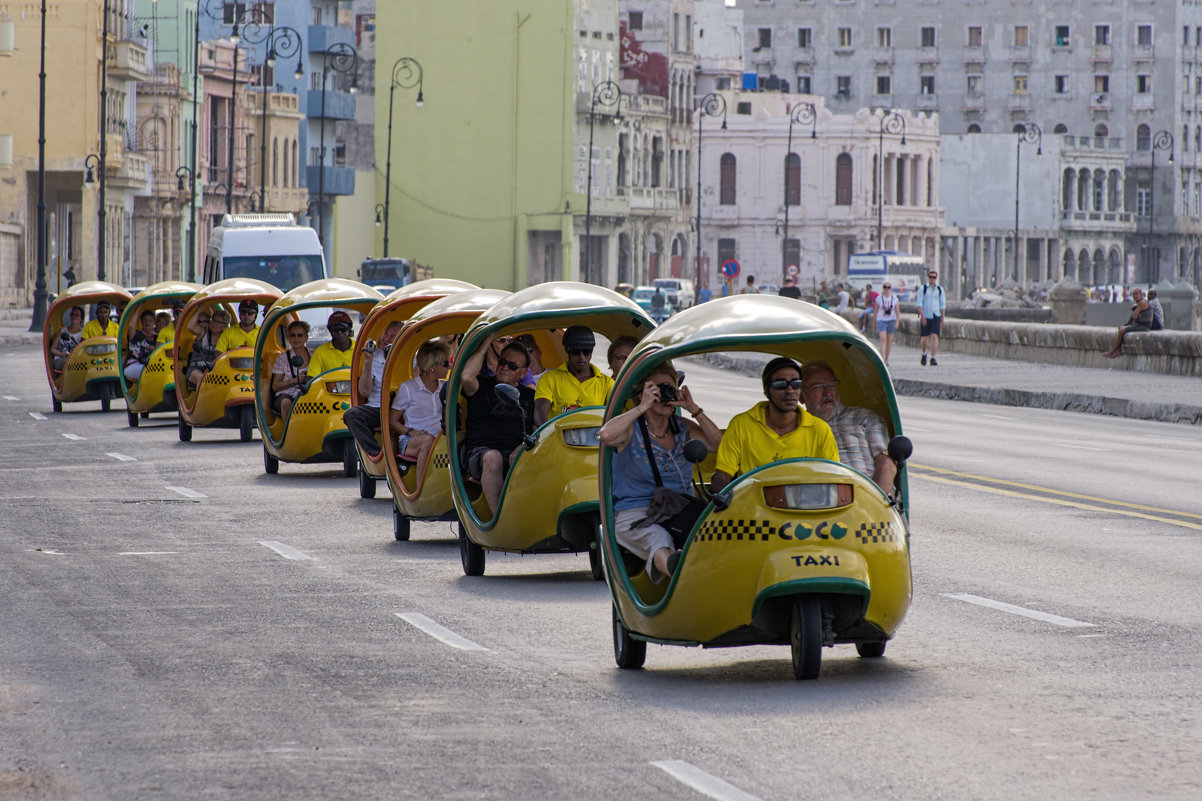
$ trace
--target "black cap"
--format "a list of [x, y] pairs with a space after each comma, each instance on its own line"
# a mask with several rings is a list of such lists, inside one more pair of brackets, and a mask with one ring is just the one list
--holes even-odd
[[581, 325], [574, 325], [567, 328], [564, 333], [562, 341], [565, 350], [592, 350], [595, 346], [595, 337], [592, 331], [588, 327]]

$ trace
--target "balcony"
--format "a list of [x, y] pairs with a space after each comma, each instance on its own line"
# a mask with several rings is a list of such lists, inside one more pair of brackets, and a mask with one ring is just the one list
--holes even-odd
[[1089, 106], [1092, 111], [1107, 111], [1112, 110], [1112, 103], [1110, 93], [1106, 92], [1096, 92], [1091, 94]]
[[971, 67], [982, 67], [986, 61], [983, 49], [978, 47], [969, 47], [964, 50], [962, 59], [963, 63], [966, 68]]
[[1024, 93], [1020, 94], [1016, 93], [1009, 96], [1007, 102], [1007, 107], [1009, 111], [1030, 111], [1031, 107], [1031, 99], [1029, 94]]
[[1154, 97], [1151, 93], [1136, 93], [1132, 99], [1132, 109], [1152, 111], [1155, 108]]
[[306, 165], [306, 187], [311, 196], [317, 196], [320, 189], [324, 189], [324, 195], [350, 195], [354, 193], [355, 177], [353, 168], [328, 166], [324, 167], [324, 186], [322, 182], [322, 170], [316, 165]]
[[916, 109], [923, 110], [934, 111], [938, 109], [938, 102], [936, 94], [927, 93], [919, 95], [916, 101]]
[[964, 96], [961, 108], [962, 111], [978, 111], [983, 110], [985, 105], [983, 92], [982, 93], [968, 94]]
[[892, 66], [894, 62], [893, 51], [891, 48], [877, 48], [872, 51], [872, 60], [875, 66]]
[[108, 48], [109, 58], [107, 69], [110, 77], [130, 81], [149, 82], [153, 76], [148, 61], [146, 49], [132, 41], [126, 40], [119, 40]]
[[1113, 63], [1112, 47], [1109, 45], [1095, 45], [1091, 58], [1091, 62], [1096, 65], [1103, 65]]
[[679, 208], [680, 190], [661, 187], [625, 187], [629, 201], [629, 207], [632, 212], [676, 212]]
[[1072, 211], [1062, 211], [1060, 229], [1066, 232], [1090, 232], [1129, 233], [1136, 231], [1136, 223], [1134, 214], [1130, 212]]
[[813, 48], [798, 48], [794, 54], [794, 60], [797, 65], [802, 65], [806, 67], [811, 67], [815, 62], [815, 56]]
[[922, 65], [937, 65], [939, 61], [938, 49], [933, 47], [924, 47], [919, 50], [916, 60], [917, 64]]
[[[325, 93], [325, 119], [352, 120], [355, 116], [355, 97], [347, 92], [328, 90]], [[309, 90], [307, 94], [306, 111], [306, 116], [312, 119], [322, 119], [322, 98], [323, 92], [319, 90]]]
[[353, 46], [353, 33], [350, 29], [335, 26], [311, 25], [308, 28], [308, 52], [313, 53], [319, 53], [327, 51], [335, 44], [344, 44]]

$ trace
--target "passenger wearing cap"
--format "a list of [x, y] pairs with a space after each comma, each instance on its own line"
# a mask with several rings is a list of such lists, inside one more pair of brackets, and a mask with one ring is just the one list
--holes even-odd
[[353, 326], [350, 315], [346, 311], [339, 310], [332, 313], [328, 318], [327, 325], [331, 337], [331, 341], [319, 346], [314, 352], [310, 365], [310, 375], [316, 376], [333, 369], [351, 366], [354, 343], [352, 337]]
[[258, 305], [254, 300], [244, 299], [239, 305], [239, 318], [238, 325], [227, 328], [222, 334], [217, 343], [217, 349], [220, 354], [239, 347], [254, 347], [259, 331], [256, 321], [258, 310]]
[[762, 374], [762, 383], [767, 400], [736, 416], [730, 421], [717, 451], [716, 467], [711, 484], [712, 492], [720, 491], [736, 476], [767, 464], [789, 458], [821, 458], [838, 462], [839, 454], [834, 436], [828, 424], [800, 406], [802, 379], [800, 366], [790, 358], [778, 357], [768, 362]]
[[118, 324], [110, 318], [110, 307], [109, 303], [102, 301], [97, 304], [94, 319], [90, 321], [83, 327], [82, 336], [84, 340], [94, 337], [103, 336], [111, 336], [116, 337], [118, 333]]
[[888, 455], [888, 434], [884, 420], [871, 409], [842, 405], [839, 395], [839, 381], [828, 363], [821, 360], [809, 360], [802, 365], [802, 393], [806, 409], [829, 425], [835, 438], [840, 461], [873, 478], [879, 487], [888, 492], [892, 486], [897, 473], [897, 466]]
[[535, 392], [535, 425], [541, 425], [551, 418], [571, 409], [587, 406], [597, 406], [604, 405], [614, 385], [614, 379], [600, 371], [591, 361], [595, 343], [595, 336], [591, 330], [581, 325], [574, 325], [565, 330], [562, 341], [568, 358], [555, 369], [547, 371], [539, 380]]
[[171, 314], [171, 318], [167, 324], [157, 332], [156, 341], [157, 345], [175, 341], [175, 326], [178, 321], [184, 307], [183, 301], [178, 300], [174, 300], [170, 302]]

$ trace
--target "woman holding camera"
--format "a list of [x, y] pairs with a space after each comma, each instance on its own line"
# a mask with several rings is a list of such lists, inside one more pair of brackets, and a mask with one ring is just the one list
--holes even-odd
[[293, 404], [302, 392], [304, 383], [308, 380], [308, 369], [312, 354], [307, 345], [310, 328], [309, 323], [298, 320], [290, 323], [287, 328], [290, 347], [278, 356], [272, 368], [273, 409], [284, 419], [286, 425]]
[[[646, 561], [648, 575], [657, 584], [673, 573], [680, 555], [669, 533], [662, 525], [646, 522], [649, 507], [658, 484], [686, 496], [693, 496], [692, 466], [684, 457], [684, 445], [691, 437], [701, 440], [711, 452], [716, 451], [722, 436], [717, 426], [694, 401], [688, 387], [677, 387], [677, 374], [669, 362], [654, 366], [640, 391], [634, 397], [635, 407], [609, 420], [599, 431], [600, 444], [615, 449], [612, 465], [616, 538], [622, 546]], [[676, 408], [682, 408], [695, 419], [688, 422], [676, 414]]]

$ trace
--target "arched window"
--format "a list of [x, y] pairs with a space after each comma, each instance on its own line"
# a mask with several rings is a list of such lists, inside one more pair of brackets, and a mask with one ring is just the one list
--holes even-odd
[[720, 205], [736, 205], [736, 157], [732, 154], [726, 153], [721, 156], [720, 163]]
[[1099, 139], [1108, 137], [1109, 133], [1108, 127], [1104, 124], [1098, 124], [1094, 130], [1094, 136]]
[[980, 125], [974, 123], [969, 125], [967, 129], [967, 133], [974, 134], [981, 133], [981, 129]]
[[1136, 134], [1136, 147], [1138, 151], [1149, 151], [1151, 148], [1151, 134], [1149, 126], [1145, 123], [1138, 126]]
[[1091, 209], [1093, 211], [1103, 211], [1105, 206], [1105, 173], [1100, 169], [1093, 171], [1093, 195]]
[[1064, 211], [1072, 211], [1074, 193], [1073, 188], [1075, 180], [1075, 171], [1071, 169], [1064, 169], [1062, 183], [1062, 207]]
[[291, 166], [292, 172], [292, 186], [299, 186], [298, 173], [298, 145], [297, 140], [293, 139], [292, 144]]
[[272, 187], [279, 186], [279, 142], [277, 136], [272, 143]]
[[796, 153], [791, 153], [786, 156], [785, 163], [786, 205], [800, 205], [801, 163], [800, 158]]
[[1067, 134], [1068, 130], [1067, 125], [1062, 123], [1058, 123], [1054, 128], [1053, 133], [1058, 134]]
[[1026, 128], [1025, 124], [1020, 123], [1012, 126], [1012, 132], [1018, 134], [1022, 134], [1025, 132]]
[[848, 153], [841, 153], [836, 160], [836, 182], [835, 201], [836, 205], [850, 206], [852, 202], [853, 190], [853, 159]]

